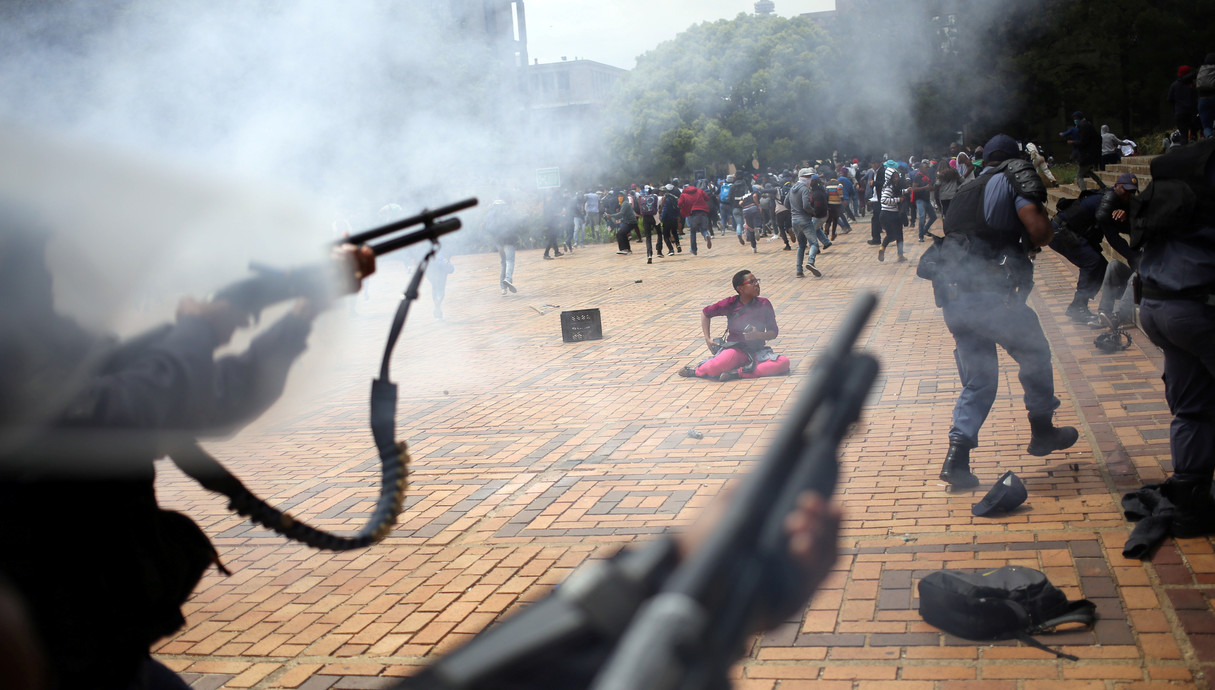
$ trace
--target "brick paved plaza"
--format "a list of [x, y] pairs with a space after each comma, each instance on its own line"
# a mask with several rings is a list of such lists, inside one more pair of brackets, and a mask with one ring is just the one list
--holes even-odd
[[[1119, 512], [1120, 493], [1167, 476], [1169, 422], [1156, 351], [1137, 330], [1129, 351], [1103, 355], [1092, 347], [1094, 332], [1065, 319], [1076, 270], [1051, 250], [1040, 255], [1032, 300], [1054, 351], [1059, 422], [1082, 429], [1074, 448], [1039, 459], [1024, 452], [1029, 433], [1014, 365], [1001, 351], [1001, 389], [973, 461], [983, 486], [974, 493], [949, 494], [937, 478], [959, 384], [949, 335], [914, 264], [925, 244], [908, 243], [909, 263], [877, 262], [865, 220], [819, 259], [824, 278], [794, 278], [794, 253], [761, 239], [758, 255], [719, 235], [711, 250], [645, 262], [643, 245], [626, 257], [601, 244], [546, 262], [537, 249], [518, 253], [517, 295], [500, 296], [496, 254], [456, 256], [441, 321], [433, 317], [426, 284], [394, 358], [393, 378], [403, 387], [398, 430], [415, 458], [406, 506], [394, 533], [372, 549], [336, 554], [309, 550], [245, 522], [170, 466], [163, 466], [157, 488], [163, 505], [191, 514], [213, 538], [232, 576], [208, 574], [186, 607], [187, 627], [154, 651], [197, 688], [378, 688], [430, 661], [520, 605], [536, 599], [588, 558], [684, 525], [762, 454], [856, 292], [871, 289], [881, 301], [859, 344], [880, 358], [883, 368], [860, 422], [841, 448], [842, 557], [803, 615], [754, 641], [735, 673], [740, 688], [998, 688], [1203, 686], [1215, 665], [1214, 552], [1209, 538], [1166, 542], [1150, 564], [1122, 558], [1129, 527]], [[294, 374], [283, 404], [235, 439], [207, 444], [257, 493], [312, 524], [347, 531], [362, 525], [378, 489], [378, 463], [366, 424], [367, 394], [406, 269], [389, 259], [351, 315], [343, 305], [313, 337], [313, 351]], [[979, 644], [946, 636], [919, 619], [914, 585], [923, 574], [941, 568], [989, 568], [1008, 564], [1037, 567], [1069, 594], [1094, 600], [1102, 617], [1095, 630], [1043, 638], [1081, 659], [1068, 662], [1016, 642]], [[680, 378], [677, 369], [707, 356], [699, 332], [700, 307], [731, 294], [730, 276], [741, 268], [753, 270], [775, 307], [782, 334], [772, 345], [795, 362], [792, 376], [724, 383]], [[1018, 472], [1030, 491], [1026, 505], [1004, 518], [975, 518], [970, 507], [1006, 468]], [[604, 340], [563, 345], [558, 312], [593, 307], [601, 309]], [[344, 323], [351, 337], [337, 338], [333, 327]]]

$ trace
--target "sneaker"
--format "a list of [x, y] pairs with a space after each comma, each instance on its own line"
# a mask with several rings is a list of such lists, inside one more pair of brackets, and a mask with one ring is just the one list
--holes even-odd
[[803, 278], [806, 276], [805, 275], [802, 271], [798, 271], [795, 275], [796, 278]]
[[676, 249], [677, 253], [682, 253], [682, 249], [680, 245], [676, 245]]
[[516, 288], [511, 281], [507, 281], [503, 280], [502, 283], [504, 290], [508, 290], [512, 293], [518, 293]]
[[885, 248], [883, 247], [878, 250], [877, 259], [878, 257], [879, 262], [884, 262]]
[[909, 260], [902, 254], [898, 254], [898, 258], [897, 256], [896, 262], [906, 262]]
[[792, 249], [791, 245], [787, 244], [786, 244], [783, 249], [783, 251], [791, 251]]
[[507, 290], [506, 288], [502, 288], [501, 293], [502, 296], [506, 296], [507, 294]]
[[[622, 250], [620, 250], [615, 253], [618, 255], [626, 255], [630, 253]], [[546, 256], [545, 256], [544, 258], [550, 258]]]
[[870, 240], [866, 242], [868, 243], [866, 244], [876, 246], [881, 244], [880, 240]]
[[678, 370], [678, 375], [682, 377], [697, 377], [695, 365], [687, 365]]
[[551, 260], [554, 258], [545, 253], [542, 258], [546, 260]]
[[742, 236], [743, 235], [736, 235], [740, 244], [745, 246], [745, 242]]
[[647, 257], [647, 264], [651, 264], [652, 266], [652, 257]]
[[560, 257], [564, 255], [562, 252], [558, 251], [554, 251], [554, 256], [556, 257]]
[[730, 370], [722, 373], [718, 378], [719, 382], [723, 382], [740, 379], [740, 376], [737, 370]]
[[822, 272], [818, 269], [817, 269], [813, 263], [809, 263], [805, 265], [805, 269], [817, 278], [822, 276]]
[[753, 246], [753, 253], [757, 253], [757, 248], [754, 248]]
[[709, 238], [705, 238], [706, 246], [707, 250], [712, 248], [712, 237], [707, 237]]

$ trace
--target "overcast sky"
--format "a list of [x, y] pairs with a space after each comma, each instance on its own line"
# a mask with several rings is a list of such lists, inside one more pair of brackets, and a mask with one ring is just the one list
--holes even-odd
[[[637, 56], [676, 36], [692, 25], [754, 12], [754, 0], [606, 0], [595, 2], [584, 0], [525, 0], [529, 61], [545, 63], [561, 61], [561, 57], [587, 59], [631, 70]], [[788, 17], [803, 13], [835, 9], [835, 0], [774, 0], [776, 15]]]

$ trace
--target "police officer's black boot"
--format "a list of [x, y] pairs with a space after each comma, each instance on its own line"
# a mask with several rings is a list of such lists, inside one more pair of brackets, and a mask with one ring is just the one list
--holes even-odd
[[1161, 493], [1173, 503], [1174, 509], [1170, 525], [1170, 532], [1175, 538], [1186, 538], [1215, 534], [1215, 499], [1211, 495], [1212, 483], [1210, 479], [1181, 479], [1173, 475], [1161, 487]]
[[1054, 427], [1051, 413], [1043, 416], [1029, 418], [1032, 434], [1027, 450], [1030, 454], [1039, 457], [1048, 455], [1052, 452], [1069, 448], [1077, 441], [1079, 435], [1077, 430], [1073, 427]]
[[962, 490], [975, 488], [979, 484], [979, 480], [970, 470], [970, 461], [969, 454], [970, 448], [957, 442], [951, 441], [939, 478], [950, 484], [953, 489]]
[[1068, 318], [1077, 323], [1086, 324], [1095, 317], [1090, 310], [1088, 304], [1088, 299], [1077, 294], [1069, 305], [1066, 311]]

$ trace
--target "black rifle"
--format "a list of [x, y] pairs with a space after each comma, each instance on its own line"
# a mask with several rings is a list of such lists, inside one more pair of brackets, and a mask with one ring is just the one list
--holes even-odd
[[[381, 540], [387, 535], [401, 510], [407, 482], [409, 456], [404, 442], [397, 443], [395, 436], [397, 386], [389, 380], [389, 361], [407, 316], [409, 306], [416, 297], [425, 268], [437, 249], [438, 237], [461, 228], [460, 219], [443, 217], [476, 205], [477, 199], [471, 198], [364, 232], [336, 242], [370, 246], [377, 256], [427, 239], [434, 245], [417, 266], [395, 314], [382, 360], [379, 378], [373, 380], [370, 405], [371, 431], [381, 458], [381, 490], [375, 507], [365, 526], [353, 536], [339, 536], [313, 528], [274, 508], [251, 492], [216, 460], [200, 448], [193, 438], [176, 438], [163, 441], [168, 453], [176, 464], [205, 488], [226, 495], [232, 510], [278, 533], [316, 548], [331, 550], [346, 550], [366, 547]], [[257, 275], [237, 282], [219, 291], [213, 299], [227, 301], [239, 310], [254, 316], [267, 306], [289, 299], [313, 296], [323, 298], [328, 297], [330, 278], [328, 266], [314, 266], [287, 271], [251, 266]], [[170, 326], [164, 326], [123, 346], [110, 361], [115, 364], [125, 357], [135, 356], [169, 331]], [[367, 242], [415, 225], [423, 225], [421, 229], [372, 244]]]
[[[213, 299], [227, 301], [239, 309], [255, 316], [267, 306], [288, 299], [311, 296], [323, 296], [329, 285], [325, 267], [313, 266], [287, 271], [275, 269], [259, 264], [249, 266], [257, 275], [237, 282], [219, 291]], [[459, 229], [462, 225], [460, 219], [444, 217], [477, 205], [477, 198], [470, 198], [433, 210], [424, 210], [419, 214], [375, 228], [335, 241], [336, 245], [349, 244], [369, 246], [377, 256], [426, 240], [434, 242], [441, 236]], [[375, 239], [421, 224], [422, 228], [371, 244]], [[422, 270], [415, 273], [420, 278]]]
[[779, 622], [802, 606], [810, 593], [799, 587], [798, 566], [790, 560], [784, 521], [806, 489], [830, 497], [837, 481], [839, 443], [859, 413], [879, 368], [876, 358], [852, 349], [876, 303], [876, 297], [866, 293], [856, 299], [832, 342], [815, 363], [808, 385], [765, 457], [739, 488], [717, 529], [697, 551], [678, 564], [670, 539], [581, 568], [548, 597], [486, 631], [398, 687], [464, 690], [496, 688], [594, 688], [598, 690], [685, 690], [728, 687], [727, 670], [742, 653], [744, 641], [752, 633]]

